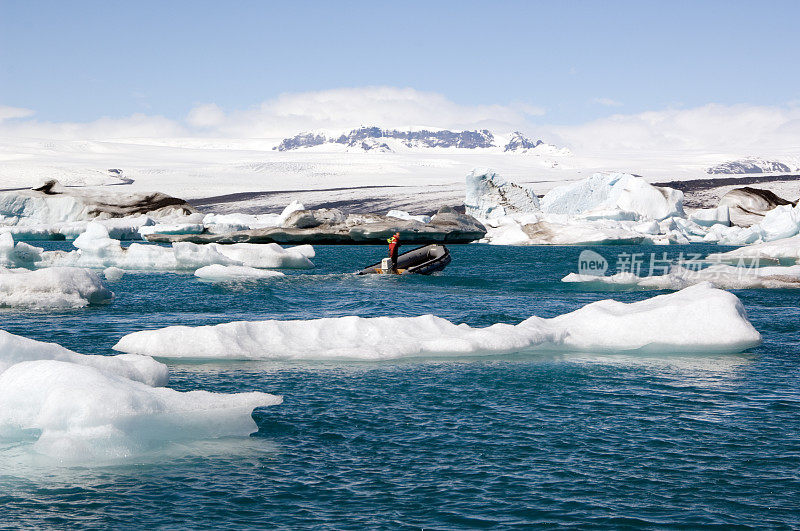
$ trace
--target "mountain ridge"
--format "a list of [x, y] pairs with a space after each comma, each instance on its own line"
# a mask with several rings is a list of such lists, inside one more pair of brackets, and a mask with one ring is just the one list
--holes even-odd
[[285, 138], [272, 150], [289, 151], [328, 144], [360, 149], [366, 151], [394, 152], [392, 145], [413, 149], [452, 148], [469, 150], [478, 149], [501, 148], [503, 152], [520, 152], [524, 153], [542, 146], [548, 146], [541, 139], [533, 140], [518, 131], [514, 131], [505, 144], [488, 129], [455, 131], [446, 129], [439, 130], [423, 129], [418, 130], [386, 129], [374, 126], [356, 128], [338, 135], [327, 135], [322, 133], [302, 132], [292, 137]]

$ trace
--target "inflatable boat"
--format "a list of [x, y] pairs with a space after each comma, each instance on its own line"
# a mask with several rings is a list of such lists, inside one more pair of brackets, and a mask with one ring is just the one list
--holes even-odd
[[[449, 250], [444, 245], [434, 244], [419, 247], [399, 255], [397, 259], [397, 274], [416, 274], [429, 275], [435, 272], [443, 270], [451, 261]], [[388, 274], [393, 273], [389, 270], [389, 259], [387, 258], [378, 263], [369, 266], [356, 273], [359, 275], [372, 274]]]

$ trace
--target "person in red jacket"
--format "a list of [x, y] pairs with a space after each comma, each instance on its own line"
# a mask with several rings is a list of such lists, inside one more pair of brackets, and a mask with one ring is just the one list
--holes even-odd
[[400, 233], [398, 232], [386, 241], [389, 243], [389, 252], [388, 254], [391, 261], [391, 273], [397, 273], [397, 264], [398, 252], [400, 245]]

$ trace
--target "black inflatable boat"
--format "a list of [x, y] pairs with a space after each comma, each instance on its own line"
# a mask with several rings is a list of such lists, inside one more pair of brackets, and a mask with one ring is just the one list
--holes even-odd
[[[435, 272], [443, 270], [451, 261], [449, 250], [444, 245], [434, 244], [419, 247], [399, 255], [397, 261], [397, 274], [416, 274], [429, 275]], [[371, 265], [358, 272], [357, 275], [374, 274], [387, 274], [392, 272], [382, 269], [381, 262]]]

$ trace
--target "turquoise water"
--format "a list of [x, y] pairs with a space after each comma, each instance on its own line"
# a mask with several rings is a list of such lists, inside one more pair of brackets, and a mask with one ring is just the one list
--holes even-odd
[[[800, 313], [797, 290], [736, 291], [765, 342], [750, 352], [736, 355], [562, 355], [522, 354], [494, 358], [410, 359], [393, 362], [246, 362], [170, 364], [172, 387], [181, 390], [203, 389], [220, 392], [263, 391], [284, 395], [284, 404], [254, 411], [259, 430], [250, 437], [178, 446], [110, 465], [52, 466], [30, 469], [0, 468], [0, 527], [231, 528], [255, 527], [374, 528], [456, 528], [527, 527], [538, 525], [665, 528], [800, 528]], [[176, 324], [198, 325], [248, 319], [432, 314], [476, 326], [558, 315], [599, 299], [642, 300], [658, 292], [590, 293], [558, 281], [577, 268], [578, 247], [507, 248], [475, 245], [452, 247], [453, 263], [438, 277], [356, 277], [346, 274], [383, 256], [383, 247], [318, 247], [315, 271], [289, 271], [285, 278], [240, 284], [206, 284], [187, 274], [129, 274], [111, 286], [117, 297], [113, 305], [66, 312], [0, 311], [3, 330], [59, 344], [82, 353], [109, 354], [114, 343], [127, 332]], [[595, 247], [613, 266], [618, 253], [664, 252], [665, 248]], [[669, 247], [668, 253], [719, 251], [717, 246]]]

